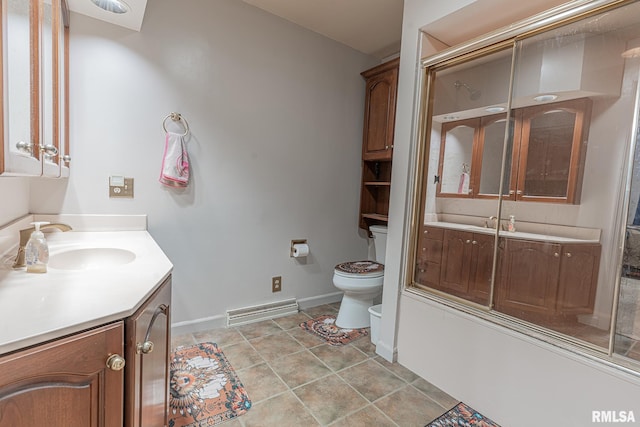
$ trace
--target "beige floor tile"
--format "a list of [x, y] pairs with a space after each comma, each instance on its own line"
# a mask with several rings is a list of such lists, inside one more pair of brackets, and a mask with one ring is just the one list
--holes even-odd
[[359, 350], [350, 345], [340, 346], [333, 346], [326, 344], [324, 344], [310, 349], [310, 351], [320, 359], [335, 372], [361, 362], [367, 359], [367, 356]]
[[255, 338], [278, 333], [282, 332], [282, 328], [281, 328], [272, 320], [263, 321], [244, 325], [242, 325], [235, 328], [248, 340]]
[[197, 342], [211, 342], [215, 343], [222, 348], [229, 345], [245, 341], [244, 337], [234, 328], [218, 328], [209, 330], [197, 332], [193, 334]]
[[355, 340], [351, 344], [367, 355], [369, 357], [376, 357], [377, 355], [375, 352], [377, 346], [371, 343], [371, 338], [369, 334], [368, 336]]
[[242, 421], [245, 427], [311, 427], [320, 425], [309, 412], [290, 391], [254, 405], [246, 414], [242, 415]]
[[422, 378], [419, 378], [413, 382], [412, 381], [412, 385], [424, 393], [430, 398], [443, 407], [443, 408], [448, 409], [452, 408], [460, 402], [434, 385], [427, 381]]
[[271, 362], [285, 355], [294, 353], [305, 349], [298, 342], [285, 332], [254, 339], [250, 341], [251, 344], [266, 361]]
[[316, 347], [314, 346], [322, 345], [326, 343], [326, 341], [320, 337], [308, 331], [301, 328], [294, 328], [287, 331], [287, 333], [298, 341], [302, 345], [307, 348]]
[[396, 425], [383, 413], [373, 405], [369, 405], [363, 409], [331, 424], [331, 427], [395, 427]]
[[186, 346], [191, 346], [195, 344], [196, 344], [196, 340], [194, 339], [193, 335], [189, 333], [189, 334], [176, 335], [172, 335], [171, 340], [171, 345], [172, 349], [175, 349], [179, 347]]
[[308, 315], [300, 311], [299, 313], [292, 315], [279, 318], [273, 319], [275, 323], [279, 325], [282, 329], [287, 330], [297, 327], [299, 327], [300, 323], [304, 322], [310, 319]]
[[253, 404], [265, 400], [285, 391], [289, 389], [265, 362], [264, 364], [257, 365], [241, 370], [235, 370], [245, 388], [250, 399]]
[[303, 351], [281, 357], [271, 363], [270, 366], [290, 388], [294, 388], [315, 380], [331, 373], [329, 369], [308, 350]]
[[372, 360], [370, 360], [341, 371], [339, 374], [344, 380], [370, 401], [373, 402], [407, 385], [405, 381], [399, 378], [376, 362]]
[[384, 398], [374, 404], [400, 427], [410, 427], [423, 426], [444, 413], [446, 409], [437, 404], [411, 385], [408, 385], [403, 388]]
[[259, 354], [248, 342], [243, 340], [243, 342], [222, 347], [221, 348], [224, 354], [225, 354], [235, 370], [243, 369], [257, 364], [264, 363], [264, 359]]
[[334, 374], [292, 390], [322, 425], [326, 425], [366, 406], [369, 403], [363, 398], [352, 388], [336, 375]]
[[374, 359], [383, 366], [391, 371], [396, 375], [408, 382], [414, 381], [420, 377], [408, 369], [401, 365], [396, 362], [391, 363], [379, 356]]

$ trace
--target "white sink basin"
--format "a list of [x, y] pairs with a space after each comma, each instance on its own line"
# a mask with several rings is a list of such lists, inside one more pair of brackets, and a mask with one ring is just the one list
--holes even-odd
[[48, 267], [61, 270], [92, 270], [101, 269], [128, 264], [134, 261], [136, 257], [135, 253], [128, 250], [116, 248], [82, 248], [57, 253], [50, 256]]

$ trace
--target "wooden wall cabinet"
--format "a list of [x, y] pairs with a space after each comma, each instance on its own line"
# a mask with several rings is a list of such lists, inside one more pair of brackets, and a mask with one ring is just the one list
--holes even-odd
[[31, 427], [38, 426], [67, 427], [122, 427], [124, 384], [123, 370], [116, 370], [119, 366], [107, 367], [107, 359], [124, 355], [124, 326], [122, 321], [15, 353], [0, 358], [0, 427]]
[[600, 259], [601, 244], [563, 244], [511, 239], [506, 239], [501, 278], [496, 294], [495, 308], [506, 313], [535, 313], [547, 316], [558, 316], [593, 313]]
[[395, 59], [366, 71], [360, 74], [366, 79], [365, 109], [362, 154], [363, 163], [362, 168], [361, 197], [359, 227], [368, 230], [370, 225], [379, 224], [386, 225], [388, 221], [389, 200], [390, 188], [396, 101], [399, 59]]
[[3, 83], [0, 95], [2, 99], [2, 111], [0, 123], [3, 147], [0, 151], [0, 175], [13, 176], [31, 176], [64, 177], [69, 175], [68, 102], [68, 83], [69, 13], [66, 0], [31, 0], [2, 2], [3, 27], [2, 60], [4, 65], [0, 71]]
[[[580, 201], [592, 102], [587, 97], [573, 100], [513, 109], [513, 128], [512, 155], [506, 164], [508, 189], [503, 198], [511, 200], [576, 204]], [[501, 159], [506, 113], [491, 116], [447, 122], [442, 125], [440, 159], [439, 163], [437, 197], [474, 198], [498, 198], [501, 164], [495, 164], [495, 159]], [[469, 184], [463, 191], [459, 184], [464, 164], [468, 166]], [[497, 127], [498, 131], [488, 131], [493, 126]]]
[[61, 427], [142, 427], [167, 425], [170, 337], [171, 278], [168, 278], [140, 308], [129, 318], [0, 357], [0, 427], [31, 427], [38, 426]]

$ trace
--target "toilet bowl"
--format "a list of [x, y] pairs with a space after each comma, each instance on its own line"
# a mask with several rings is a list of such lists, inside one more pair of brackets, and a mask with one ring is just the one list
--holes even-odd
[[344, 262], [335, 266], [333, 278], [333, 284], [344, 293], [338, 315], [336, 319], [336, 326], [345, 329], [365, 328], [370, 326], [370, 317], [368, 309], [372, 306], [375, 298], [381, 294], [384, 276], [384, 258], [386, 246], [386, 226], [371, 226], [370, 230], [374, 238], [375, 260]]

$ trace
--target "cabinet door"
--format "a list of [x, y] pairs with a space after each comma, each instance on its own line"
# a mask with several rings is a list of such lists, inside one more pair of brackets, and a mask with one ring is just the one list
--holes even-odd
[[3, 66], [0, 71], [3, 75], [2, 108], [2, 134], [3, 148], [0, 152], [0, 175], [21, 175], [40, 176], [41, 170], [39, 144], [37, 132], [39, 123], [37, 114], [38, 102], [37, 92], [33, 86], [34, 71], [32, 59], [37, 55], [37, 48], [33, 40], [37, 40], [37, 31], [38, 5], [37, 0], [29, 1], [14, 1], [2, 2], [3, 28], [2, 58]]
[[591, 101], [586, 98], [525, 108], [518, 112], [519, 121], [520, 141], [518, 174], [516, 200], [524, 200], [550, 202], [579, 203], [586, 150], [585, 144], [588, 136], [589, 120], [591, 113]]
[[561, 248], [559, 244], [523, 240], [507, 239], [503, 258], [501, 279], [497, 284], [497, 288], [495, 305], [498, 310], [511, 314], [518, 314], [522, 312], [548, 314], [554, 311], [557, 291]]
[[163, 426], [167, 425], [169, 383], [170, 324], [171, 282], [168, 278], [163, 284], [134, 315], [127, 319], [126, 326], [127, 359], [126, 378], [125, 427]]
[[442, 255], [443, 237], [443, 229], [435, 227], [423, 227], [419, 242], [417, 258], [415, 281], [419, 284], [435, 288], [439, 286], [441, 270], [440, 268]]
[[592, 313], [594, 305], [600, 261], [601, 246], [597, 244], [564, 244], [562, 248], [557, 306], [556, 310], [562, 314], [577, 314]]
[[449, 229], [444, 229], [442, 262], [439, 288], [460, 297], [467, 297], [470, 276], [473, 233]]
[[123, 355], [124, 328], [122, 321], [107, 326], [65, 338], [0, 358], [0, 427], [32, 427], [37, 426], [60, 427], [121, 427], [123, 420], [123, 371], [109, 369], [105, 363], [111, 355]]
[[366, 80], [365, 109], [363, 140], [363, 160], [391, 159], [393, 144], [397, 86], [399, 60], [394, 60], [362, 73]]
[[482, 234], [473, 233], [471, 269], [468, 288], [468, 298], [473, 301], [484, 305], [488, 305], [489, 301], [493, 263], [494, 253], [494, 235]]

